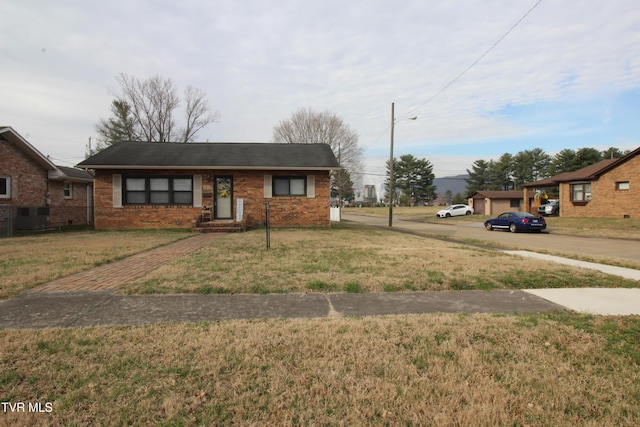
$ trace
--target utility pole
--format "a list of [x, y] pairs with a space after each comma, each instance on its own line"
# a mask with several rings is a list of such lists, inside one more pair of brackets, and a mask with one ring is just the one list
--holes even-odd
[[394, 180], [394, 159], [393, 155], [394, 137], [394, 127], [395, 123], [394, 112], [394, 103], [392, 103], [391, 108], [391, 119], [390, 154], [390, 160], [389, 169], [390, 173], [389, 180], [389, 186], [388, 190], [389, 196], [389, 211], [388, 226], [392, 228], [393, 216], [393, 206]]
[[[390, 144], [389, 185], [388, 191], [389, 195], [389, 213], [388, 226], [392, 228], [393, 220], [393, 198], [395, 185], [394, 168], [394, 158], [393, 154], [394, 148], [394, 130], [395, 124], [394, 107], [394, 103], [392, 103], [391, 108], [391, 127]], [[406, 118], [409, 120], [416, 120], [418, 116], [415, 116]]]

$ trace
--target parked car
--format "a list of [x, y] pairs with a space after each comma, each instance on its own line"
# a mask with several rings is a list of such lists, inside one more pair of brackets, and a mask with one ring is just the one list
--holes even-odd
[[437, 212], [436, 216], [439, 218], [443, 218], [455, 216], [467, 215], [471, 215], [474, 213], [474, 209], [470, 206], [462, 204], [458, 204], [452, 205], [444, 209]]
[[546, 229], [546, 223], [543, 217], [538, 217], [526, 212], [506, 212], [499, 215], [498, 217], [489, 219], [484, 223], [486, 229], [490, 231], [497, 229], [509, 230], [514, 233], [518, 231], [532, 231], [539, 232], [542, 230]]
[[538, 213], [544, 216], [555, 215], [559, 215], [559, 200], [554, 199], [550, 199], [546, 204], [541, 205], [538, 209]]

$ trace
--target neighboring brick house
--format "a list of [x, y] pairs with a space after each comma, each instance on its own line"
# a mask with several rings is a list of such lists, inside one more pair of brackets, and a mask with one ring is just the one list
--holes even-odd
[[265, 224], [267, 202], [270, 210], [270, 224], [274, 226], [330, 226], [330, 172], [339, 169], [338, 161], [328, 144], [215, 143], [175, 143], [119, 142], [108, 147], [82, 162], [77, 167], [95, 170], [95, 228], [100, 229], [152, 228], [190, 228], [197, 222], [220, 226], [231, 224], [253, 227]]
[[640, 147], [621, 158], [604, 160], [576, 171], [563, 173], [543, 180], [528, 183], [523, 186], [525, 193], [525, 210], [529, 211], [533, 209], [528, 197], [539, 191], [554, 187], [559, 187], [560, 216], [569, 217], [640, 217]]
[[10, 225], [12, 229], [42, 229], [67, 225], [90, 224], [92, 220], [92, 190], [93, 176], [84, 170], [55, 165], [12, 128], [0, 126], [0, 228], [5, 229]]
[[475, 214], [486, 215], [496, 215], [504, 212], [515, 211], [520, 211], [523, 205], [523, 191], [478, 191], [468, 196], [469, 205], [473, 207]]

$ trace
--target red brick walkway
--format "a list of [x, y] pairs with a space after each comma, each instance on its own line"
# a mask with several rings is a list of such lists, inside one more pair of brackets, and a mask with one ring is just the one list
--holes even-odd
[[205, 246], [224, 235], [217, 233], [200, 234], [135, 255], [79, 273], [50, 282], [34, 288], [29, 292], [55, 292], [97, 290], [111, 290], [164, 265]]

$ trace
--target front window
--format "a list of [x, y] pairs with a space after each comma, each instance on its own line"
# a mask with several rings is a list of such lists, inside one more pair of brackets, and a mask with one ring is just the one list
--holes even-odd
[[306, 195], [306, 177], [273, 177], [273, 190], [274, 196], [302, 196]]
[[65, 200], [66, 199], [71, 199], [73, 196], [73, 189], [72, 182], [64, 182], [64, 186], [63, 191]]
[[583, 183], [581, 184], [572, 184], [572, 201], [591, 201], [591, 183]]
[[8, 176], [0, 176], [0, 198], [10, 198], [11, 196], [11, 184], [10, 177]]
[[125, 204], [134, 205], [142, 205], [146, 204], [155, 205], [191, 205], [193, 201], [193, 186], [191, 177], [127, 177], [124, 183], [124, 200]]

